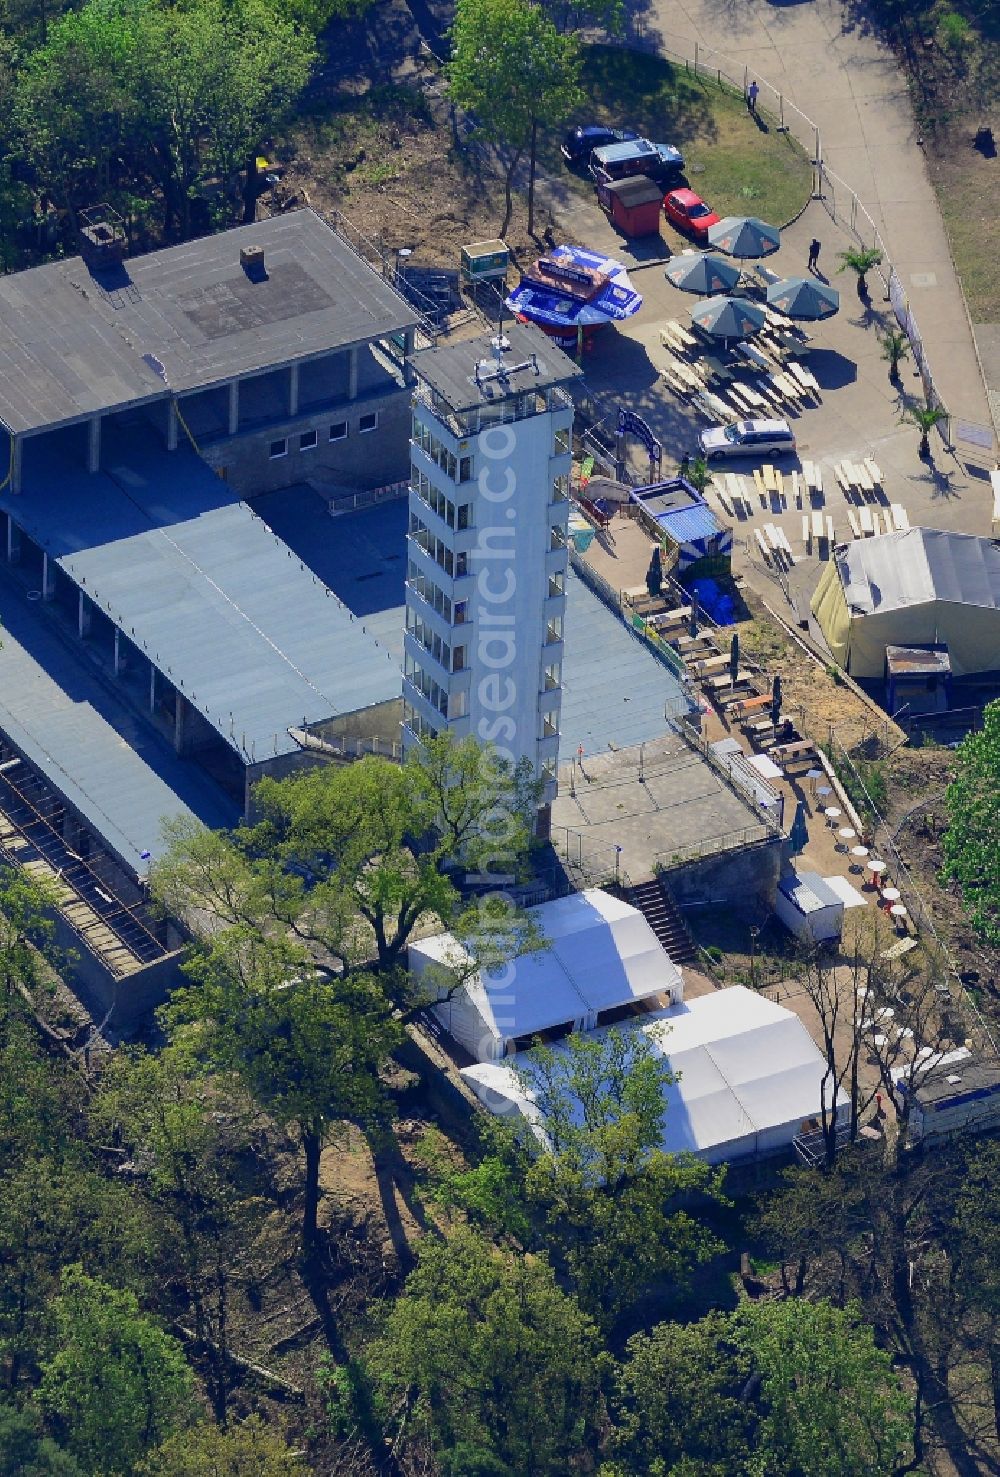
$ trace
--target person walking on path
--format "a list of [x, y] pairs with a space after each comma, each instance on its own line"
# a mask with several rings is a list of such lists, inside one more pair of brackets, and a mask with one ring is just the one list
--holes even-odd
[[810, 243], [808, 257], [808, 270], [815, 273], [818, 269], [819, 258], [821, 247], [821, 243], [817, 238], [813, 238]]
[[751, 114], [756, 115], [756, 109], [757, 99], [759, 92], [759, 87], [756, 80], [752, 80], [748, 88], [746, 96], [748, 110]]

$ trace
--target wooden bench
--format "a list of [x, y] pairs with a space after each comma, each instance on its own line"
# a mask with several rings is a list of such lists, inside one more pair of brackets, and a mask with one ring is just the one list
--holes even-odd
[[807, 552], [810, 552], [811, 539], [810, 518], [808, 513], [802, 513], [802, 541]]
[[853, 509], [848, 509], [848, 519], [853, 539], [860, 539], [863, 535], [856, 515]]
[[881, 471], [877, 463], [871, 458], [865, 458], [864, 467], [872, 483], [876, 487], [881, 487], [883, 480]]
[[908, 516], [903, 506], [897, 503], [890, 505], [890, 512], [892, 516], [894, 531], [907, 531], [910, 526]]
[[826, 535], [829, 548], [832, 554], [835, 539], [833, 517], [827, 514], [826, 521]]
[[802, 740], [775, 746], [771, 751], [771, 756], [774, 761], [783, 765], [787, 773], [788, 768], [806, 762], [811, 762], [815, 755], [815, 748], [810, 740]]
[[858, 515], [858, 519], [863, 537], [871, 537], [874, 533], [874, 527], [871, 507], [863, 506], [859, 510]]
[[824, 537], [824, 527], [823, 514], [818, 511], [814, 511], [812, 515], [812, 531], [813, 539], [818, 542]]
[[772, 562], [771, 550], [763, 533], [759, 528], [754, 528], [754, 534], [758, 547], [767, 565], [770, 566]]
[[755, 468], [752, 474], [759, 498], [761, 507], [766, 510], [768, 506], [768, 497], [767, 490], [760, 471]]

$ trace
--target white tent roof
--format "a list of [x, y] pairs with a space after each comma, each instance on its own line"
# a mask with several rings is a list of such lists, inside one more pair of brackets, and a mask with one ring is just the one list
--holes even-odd
[[993, 540], [944, 530], [915, 528], [874, 539], [855, 540], [838, 553], [837, 561], [847, 603], [853, 614], [871, 614], [939, 601], [1000, 610], [1000, 550]]
[[[600, 1012], [666, 992], [679, 993], [680, 973], [659, 942], [645, 917], [636, 908], [598, 889], [589, 889], [529, 910], [547, 946], [521, 956], [496, 974], [484, 970], [473, 975], [455, 1000], [443, 1003], [435, 1011], [444, 1026], [476, 1056], [486, 1060], [497, 1053], [482, 1046], [485, 1039], [500, 1043], [544, 1032], [571, 1022], [592, 1024]], [[447, 933], [413, 943], [410, 949], [410, 968], [419, 974], [432, 965], [446, 965], [470, 959], [461, 944]]]
[[[662, 1147], [671, 1152], [691, 1151], [713, 1162], [771, 1150], [789, 1143], [803, 1121], [819, 1114], [824, 1061], [802, 1022], [790, 1011], [739, 985], [662, 1010], [644, 1020], [629, 1022], [621, 1030], [642, 1030], [660, 1049], [678, 1080], [665, 1091]], [[530, 1088], [524, 1087], [511, 1067], [531, 1071], [527, 1055], [519, 1054], [502, 1063], [478, 1065], [466, 1069], [462, 1074], [486, 1106], [497, 1112], [516, 1108], [543, 1137], [544, 1131]]]

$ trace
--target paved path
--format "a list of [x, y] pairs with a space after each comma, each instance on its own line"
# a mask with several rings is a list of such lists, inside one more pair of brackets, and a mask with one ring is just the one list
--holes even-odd
[[955, 417], [988, 424], [989, 410], [972, 335], [937, 204], [920, 146], [903, 76], [890, 52], [877, 38], [850, 21], [840, 0], [806, 0], [802, 3], [771, 3], [767, 0], [651, 0], [645, 34], [673, 51], [690, 55], [694, 40], [706, 51], [713, 47], [755, 76], [779, 89], [820, 127], [824, 160], [860, 197], [877, 224], [908, 293], [940, 393]]

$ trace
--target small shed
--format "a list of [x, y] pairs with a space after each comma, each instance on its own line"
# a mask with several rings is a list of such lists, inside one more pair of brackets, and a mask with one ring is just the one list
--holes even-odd
[[681, 476], [658, 483], [631, 489], [631, 498], [639, 512], [640, 520], [655, 537], [666, 536], [678, 549], [677, 571], [679, 575], [728, 571], [733, 545], [732, 529], [720, 523], [702, 495]]
[[890, 645], [886, 647], [886, 690], [887, 708], [890, 713], [899, 713], [905, 706], [912, 714], [945, 712], [951, 705], [952, 676], [950, 658], [947, 646], [912, 646]]
[[912, 1105], [908, 1128], [909, 1139], [914, 1142], [976, 1132], [995, 1132], [1000, 1122], [1000, 1066], [973, 1056], [967, 1046], [947, 1052], [938, 1052], [925, 1047], [912, 1063], [893, 1070], [892, 1076], [900, 1095], [910, 1098]]
[[842, 900], [818, 873], [792, 871], [779, 880], [775, 901], [775, 914], [794, 936], [806, 942], [817, 943], [839, 939], [842, 932], [844, 905]]
[[599, 181], [597, 187], [598, 202], [608, 215], [612, 223], [628, 238], [659, 234], [663, 193], [662, 187], [646, 175], [636, 175], [616, 181]]
[[504, 286], [510, 263], [510, 249], [504, 241], [496, 239], [467, 245], [461, 248], [461, 272], [463, 281], [467, 286], [486, 281], [500, 287]]

